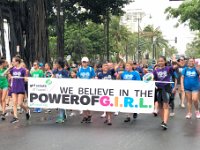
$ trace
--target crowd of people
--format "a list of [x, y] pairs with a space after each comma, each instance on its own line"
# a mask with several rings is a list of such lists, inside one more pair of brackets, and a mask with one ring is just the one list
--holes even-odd
[[[69, 65], [62, 59], [57, 59], [51, 67], [51, 63], [45, 63], [45, 64], [35, 61], [30, 69], [27, 68], [20, 56], [15, 56], [10, 64], [2, 57], [0, 60], [0, 97], [2, 112], [1, 117], [2, 121], [6, 121], [7, 107], [11, 104], [13, 105], [13, 119], [9, 122], [14, 123], [19, 122], [18, 115], [18, 106], [23, 109], [26, 115], [26, 119], [29, 120], [31, 111], [27, 106], [26, 102], [28, 90], [28, 77], [39, 78], [71, 78], [75, 79], [77, 78], [81, 79], [118, 80], [143, 80], [146, 74], [151, 73], [156, 82], [155, 103], [153, 113], [155, 117], [160, 115], [161, 119], [161, 126], [165, 131], [168, 127], [167, 125], [169, 116], [173, 117], [175, 114], [175, 106], [174, 102], [176, 93], [178, 92], [180, 99], [180, 107], [184, 109], [187, 102], [187, 112], [185, 117], [188, 119], [192, 119], [192, 104], [194, 104], [195, 110], [195, 117], [199, 119], [200, 118], [199, 107], [199, 82], [200, 68], [193, 58], [186, 59], [183, 57], [177, 58], [179, 59], [168, 62], [164, 56], [160, 56], [153, 68], [146, 65], [139, 64], [133, 61], [116, 63], [108, 62], [96, 64], [92, 65], [87, 57], [83, 57], [80, 64], [74, 64]], [[87, 110], [78, 112], [83, 116], [81, 123], [92, 123], [92, 112]], [[102, 112], [104, 113], [100, 116], [105, 119], [104, 123], [108, 125], [112, 125], [112, 115], [118, 115], [118, 111], [114, 113], [110, 112]], [[63, 123], [67, 118], [66, 110], [62, 109], [58, 109], [58, 114], [56, 119], [56, 123]], [[51, 113], [52, 109], [44, 110], [40, 108], [34, 108], [33, 113]], [[132, 116], [128, 113], [124, 121], [125, 122], [130, 122], [131, 118], [136, 119], [139, 115], [135, 113]], [[70, 116], [74, 116], [75, 112], [76, 111], [70, 110]], [[10, 103], [11, 99], [12, 103]]]

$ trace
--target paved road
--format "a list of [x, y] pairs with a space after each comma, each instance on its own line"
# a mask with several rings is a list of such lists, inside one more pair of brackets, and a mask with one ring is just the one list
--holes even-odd
[[32, 117], [30, 121], [26, 121], [24, 114], [20, 115], [20, 122], [15, 124], [10, 124], [9, 121], [12, 117], [10, 115], [5, 122], [0, 121], [0, 150], [17, 150], [15, 149], [24, 150], [135, 150], [191, 150], [200, 150], [200, 120], [195, 119], [187, 120], [184, 118], [185, 114], [185, 109], [176, 108], [176, 117], [170, 119], [168, 131], [163, 131], [160, 126], [160, 119], [152, 116], [154, 115], [148, 115], [140, 114], [138, 119], [129, 123], [124, 123], [125, 114], [121, 114], [113, 119], [113, 126], [108, 126], [103, 123], [104, 119], [100, 118], [100, 113], [95, 113], [93, 117], [93, 124], [80, 124], [81, 117], [78, 115], [67, 120], [64, 124], [56, 124], [55, 119], [56, 113], [50, 114], [32, 114]]

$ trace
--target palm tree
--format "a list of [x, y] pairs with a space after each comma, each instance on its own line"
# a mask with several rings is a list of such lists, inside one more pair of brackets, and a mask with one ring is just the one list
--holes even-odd
[[146, 40], [148, 44], [146, 44], [146, 49], [147, 47], [149, 51], [148, 52], [152, 54], [153, 58], [157, 59], [158, 55], [162, 55], [162, 49], [165, 48], [167, 49], [168, 47], [168, 41], [165, 39], [164, 38], [161, 31], [160, 31], [159, 27], [155, 28], [153, 26], [149, 25], [145, 27], [142, 33], [142, 35]]

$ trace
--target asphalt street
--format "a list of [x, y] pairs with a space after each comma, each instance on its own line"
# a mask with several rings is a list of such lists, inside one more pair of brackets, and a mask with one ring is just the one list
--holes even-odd
[[20, 122], [14, 124], [10, 124], [11, 116], [9, 115], [5, 121], [0, 121], [0, 150], [72, 150], [191, 150], [200, 150], [200, 121], [193, 116], [193, 118], [189, 120], [185, 119], [186, 110], [182, 109], [177, 106], [175, 111], [176, 115], [169, 120], [169, 128], [167, 131], [163, 131], [160, 126], [161, 121], [159, 117], [155, 117], [151, 114], [139, 114], [138, 119], [130, 122], [131, 123], [124, 123], [123, 121], [127, 115], [121, 113], [117, 116], [113, 116], [113, 125], [109, 126], [103, 123], [105, 121], [99, 116], [103, 113], [99, 112], [93, 113], [93, 123], [89, 124], [80, 124], [81, 117], [77, 111], [77, 116], [68, 117], [65, 123], [61, 124], [55, 124], [56, 114], [56, 110], [50, 114], [40, 113], [42, 114], [33, 114], [29, 121], [25, 121], [25, 114], [20, 114]]

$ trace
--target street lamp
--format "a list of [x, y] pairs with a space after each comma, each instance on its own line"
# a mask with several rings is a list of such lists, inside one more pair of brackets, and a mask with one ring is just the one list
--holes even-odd
[[140, 22], [145, 15], [145, 13], [140, 10], [137, 12], [136, 11], [137, 15], [137, 19], [138, 27], [137, 25], [138, 30], [137, 39], [137, 48], [138, 60], [138, 64], [139, 62], [141, 58], [140, 59], [141, 55], [140, 41]]

